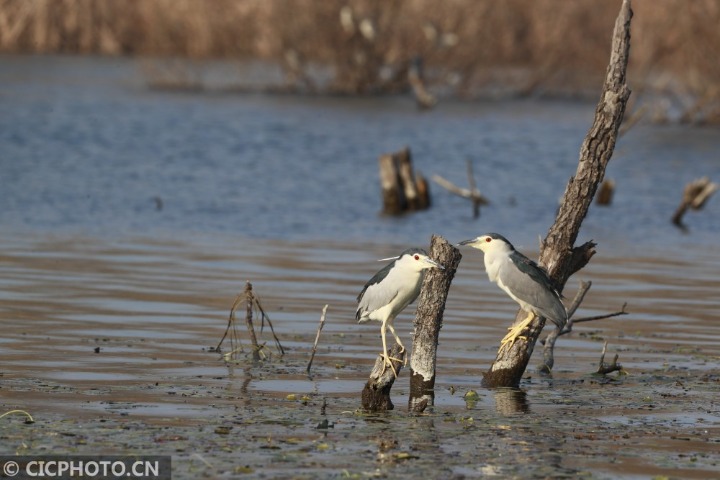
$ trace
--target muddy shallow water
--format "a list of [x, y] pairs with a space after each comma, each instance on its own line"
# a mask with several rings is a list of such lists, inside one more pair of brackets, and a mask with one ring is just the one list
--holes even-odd
[[[577, 325], [574, 333], [559, 340], [552, 379], [534, 374], [537, 354], [519, 391], [481, 389], [480, 381], [515, 310], [514, 304], [486, 280], [479, 252], [466, 251], [448, 300], [439, 350], [435, 407], [419, 417], [407, 414], [408, 377], [404, 373], [393, 388], [394, 411], [380, 416], [359, 413], [360, 393], [380, 345], [377, 325], [356, 325], [353, 315], [358, 288], [378, 266], [373, 260], [393, 254], [391, 245], [348, 249], [348, 245], [243, 241], [243, 249], [232, 249], [234, 240], [219, 238], [195, 242], [50, 236], [39, 240], [6, 236], [0, 258], [3, 321], [1, 389], [3, 412], [18, 407], [31, 413], [37, 422], [26, 426], [19, 415], [3, 418], [0, 439], [3, 453], [160, 453], [173, 455], [175, 478], [223, 477], [238, 473], [248, 478], [410, 477], [457, 478], [489, 477], [710, 478], [720, 475], [720, 328], [717, 323], [718, 255], [711, 247], [671, 261], [652, 255], [642, 257], [598, 256], [579, 276], [594, 283], [578, 316], [615, 312], [627, 301], [630, 315]], [[246, 279], [251, 280], [288, 352], [255, 365], [245, 356], [229, 367], [211, 349], [222, 336], [230, 306]], [[628, 375], [593, 376], [604, 340], [608, 341], [610, 355], [617, 353]], [[331, 305], [310, 378], [304, 373], [323, 304]], [[403, 338], [410, 338], [411, 311], [397, 321]], [[472, 389], [480, 396], [468, 402], [463, 396]], [[249, 345], [243, 328], [239, 330], [244, 345]], [[575, 293], [572, 279], [565, 295]], [[273, 343], [265, 331], [261, 340]], [[329, 428], [316, 428], [326, 419]]]

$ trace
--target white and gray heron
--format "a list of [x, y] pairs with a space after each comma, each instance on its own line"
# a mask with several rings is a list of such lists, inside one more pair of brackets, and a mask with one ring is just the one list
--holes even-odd
[[525, 320], [513, 327], [503, 339], [500, 348], [510, 347], [518, 337], [523, 338], [521, 334], [537, 315], [550, 320], [562, 329], [568, 321], [567, 312], [561, 300], [561, 296], [544, 270], [531, 260], [516, 250], [512, 244], [502, 235], [495, 233], [487, 233], [473, 239], [462, 241], [458, 245], [466, 245], [483, 251], [485, 267], [490, 281], [494, 282], [512, 298], [528, 315]]
[[389, 365], [396, 377], [396, 372], [387, 353], [386, 330], [389, 329], [404, 353], [405, 349], [394, 328], [393, 322], [397, 315], [418, 298], [424, 277], [424, 270], [431, 268], [445, 268], [431, 259], [424, 250], [417, 248], [411, 248], [404, 251], [391, 262], [376, 273], [364, 286], [357, 298], [358, 304], [356, 315], [357, 322], [362, 323], [374, 320], [382, 322], [381, 333], [383, 348], [382, 355], [385, 361], [385, 368]]

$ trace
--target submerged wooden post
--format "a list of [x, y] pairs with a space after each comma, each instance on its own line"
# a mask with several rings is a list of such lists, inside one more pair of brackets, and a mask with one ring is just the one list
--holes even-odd
[[448, 292], [458, 266], [462, 257], [458, 249], [449, 244], [444, 238], [434, 235], [431, 240], [430, 257], [442, 265], [445, 270], [435, 269], [427, 270], [421, 291], [418, 300], [418, 304], [414, 326], [414, 333], [412, 353], [410, 357], [410, 367], [411, 371], [409, 407], [409, 411], [422, 411], [428, 404], [432, 406], [434, 399], [434, 392], [437, 346]]
[[252, 284], [247, 280], [244, 294], [246, 297], [246, 326], [247, 326], [252, 346], [252, 357], [254, 361], [260, 361], [260, 351], [253, 325], [253, 316], [254, 296], [252, 290]]
[[[600, 183], [603, 179], [606, 167], [612, 155], [630, 92], [626, 84], [626, 73], [630, 44], [630, 26], [632, 15], [630, 0], [624, 0], [615, 24], [610, 60], [601, 96], [596, 108], [594, 121], [582, 145], [576, 174], [568, 183], [555, 221], [542, 243], [539, 263], [546, 268], [550, 277], [561, 291], [569, 277], [587, 264], [595, 252], [593, 242], [588, 242], [578, 247], [574, 247], [580, 227]], [[536, 342], [545, 323], [545, 318], [539, 317], [532, 322], [524, 335], [526, 340], [516, 341], [510, 348], [500, 349], [494, 362], [483, 378], [483, 387], [517, 387], [527, 366]], [[515, 323], [527, 317], [525, 311], [518, 311]]]
[[[383, 356], [379, 354], [369, 378], [361, 394], [361, 400], [363, 409], [373, 412], [386, 411], [391, 410], [395, 407], [390, 398], [390, 392], [396, 378], [391, 368], [385, 366], [385, 362]], [[406, 352], [401, 352], [401, 348], [396, 342], [387, 352], [390, 358], [395, 371], [399, 375], [404, 363]]]
[[410, 149], [406, 147], [401, 151], [389, 154], [384, 154], [379, 157], [380, 180], [383, 200], [383, 213], [391, 215], [398, 215], [408, 211], [427, 209], [430, 204], [429, 188], [426, 180], [419, 174], [415, 175], [413, 171]]

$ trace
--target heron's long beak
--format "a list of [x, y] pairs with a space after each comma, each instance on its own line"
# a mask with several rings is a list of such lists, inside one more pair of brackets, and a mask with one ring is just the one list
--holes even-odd
[[475, 239], [470, 239], [462, 241], [457, 244], [457, 246], [460, 246], [471, 245], [477, 242], [477, 238], [473, 238]]
[[429, 258], [425, 258], [424, 261], [429, 264], [433, 266], [442, 270], [443, 270], [446, 268], [440, 264]]

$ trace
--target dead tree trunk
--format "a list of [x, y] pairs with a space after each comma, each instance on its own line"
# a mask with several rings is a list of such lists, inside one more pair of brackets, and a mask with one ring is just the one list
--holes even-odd
[[[560, 291], [570, 276], [586, 265], [595, 252], [593, 242], [588, 242], [579, 247], [574, 247], [580, 227], [600, 183], [603, 179], [607, 164], [611, 158], [630, 92], [626, 84], [626, 73], [630, 43], [630, 24], [632, 16], [630, 0], [624, 0], [614, 28], [611, 55], [601, 96], [596, 109], [594, 121], [581, 147], [578, 167], [575, 176], [571, 178], [567, 186], [555, 221], [542, 243], [539, 263], [545, 267]], [[527, 340], [515, 342], [511, 347], [500, 350], [495, 360], [483, 379], [484, 387], [517, 387], [527, 366], [536, 342], [546, 320], [540, 316], [532, 322], [526, 334]], [[516, 317], [516, 323], [527, 315], [521, 310]]]
[[413, 173], [411, 152], [407, 147], [400, 151], [390, 154], [384, 154], [379, 157], [380, 180], [383, 200], [383, 213], [391, 215], [398, 215], [410, 211], [427, 209], [430, 205], [430, 200], [428, 184], [424, 177]]
[[414, 333], [412, 353], [410, 359], [410, 367], [411, 371], [409, 405], [410, 411], [421, 411], [428, 405], [432, 405], [434, 400], [434, 393], [436, 358], [439, 333], [442, 323], [446, 300], [452, 280], [462, 257], [458, 249], [449, 244], [443, 237], [433, 236], [431, 240], [430, 257], [444, 266], [444, 270], [434, 269], [427, 270], [419, 298], [414, 327]]

